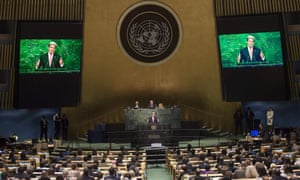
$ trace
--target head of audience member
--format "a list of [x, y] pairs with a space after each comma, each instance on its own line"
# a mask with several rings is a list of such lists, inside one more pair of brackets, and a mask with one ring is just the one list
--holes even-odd
[[103, 174], [100, 172], [95, 172], [94, 175], [94, 179], [102, 179], [103, 178]]
[[126, 173], [123, 177], [123, 180], [131, 180], [131, 176], [130, 173]]
[[130, 173], [131, 178], [135, 178], [137, 173], [132, 169], [130, 170], [129, 171], [129, 175]]
[[77, 169], [77, 165], [76, 164], [72, 164], [71, 167], [72, 170], [76, 170]]
[[112, 176], [116, 176], [116, 169], [113, 167], [109, 168], [108, 172], [109, 170], [109, 175]]
[[97, 150], [93, 149], [92, 154], [93, 155], [97, 155]]
[[89, 168], [84, 168], [83, 171], [83, 175], [85, 176], [89, 176], [90, 170]]
[[42, 171], [41, 176], [41, 178], [48, 178], [48, 172], [46, 171]]
[[56, 178], [56, 180], [64, 180], [64, 179], [63, 175], [57, 175]]

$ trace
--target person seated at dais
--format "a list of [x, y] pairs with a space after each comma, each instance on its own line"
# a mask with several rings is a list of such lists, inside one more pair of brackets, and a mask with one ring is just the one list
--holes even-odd
[[141, 108], [139, 104], [139, 101], [135, 101], [135, 105], [134, 105], [133, 109], [140, 109]]
[[156, 109], [157, 107], [155, 103], [154, 104], [154, 100], [150, 100], [148, 106], [149, 109]]

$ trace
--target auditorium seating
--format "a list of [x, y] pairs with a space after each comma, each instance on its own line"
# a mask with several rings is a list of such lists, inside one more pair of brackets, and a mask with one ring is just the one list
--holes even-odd
[[[54, 152], [50, 153], [46, 150], [40, 149], [41, 151], [36, 153], [32, 153], [32, 149], [28, 151], [27, 158], [26, 160], [21, 160], [20, 153], [23, 149], [6, 148], [2, 150], [1, 157], [1, 167], [2, 173], [6, 172], [8, 176], [12, 177], [16, 175], [16, 173], [20, 167], [24, 167], [36, 177], [30, 179], [38, 179], [41, 175], [44, 170], [49, 171], [54, 168], [54, 173], [49, 173], [49, 177], [54, 180], [56, 176], [64, 173], [64, 171], [68, 171], [71, 169], [71, 165], [76, 164], [81, 174], [85, 168], [89, 168], [97, 165], [104, 178], [104, 176], [108, 175], [108, 169], [114, 165], [118, 168], [118, 172], [123, 176], [129, 172], [127, 165], [131, 163], [133, 159], [138, 158], [137, 163], [137, 167], [139, 171], [139, 175], [135, 179], [142, 180], [146, 179], [145, 175], [146, 163], [146, 152], [143, 150], [135, 151], [137, 150], [126, 150], [125, 154], [122, 150], [109, 150], [105, 149], [101, 150], [93, 150], [89, 149], [85, 150], [77, 149], [71, 149], [63, 147], [56, 147]], [[118, 162], [118, 156], [123, 152], [123, 158], [122, 162]], [[63, 167], [63, 171], [55, 169], [55, 167]], [[14, 160], [9, 159], [13, 151]], [[140, 156], [135, 156], [137, 152]]]
[[[254, 144], [247, 144], [254, 147], [252, 150], [253, 154], [249, 155], [245, 152], [238, 153], [235, 149], [240, 149], [241, 145], [240, 142], [236, 144], [230, 144], [218, 147], [219, 146], [201, 147], [194, 147], [190, 152], [187, 148], [169, 149], [167, 153], [167, 166], [173, 179], [173, 180], [182, 179], [188, 179], [196, 175], [196, 171], [201, 172], [200, 176], [212, 179], [217, 178], [215, 179], [223, 178], [228, 176], [223, 170], [228, 168], [231, 163], [235, 169], [236, 168], [240, 167], [241, 163], [248, 160], [250, 161], [267, 158], [268, 157], [264, 155], [269, 151], [271, 156], [275, 154], [283, 159], [290, 159], [291, 161], [289, 165], [293, 168], [292, 173], [286, 175], [290, 178], [299, 179], [300, 177], [300, 166], [295, 166], [294, 162], [300, 160], [300, 155], [299, 151], [290, 151], [288, 144], [281, 144], [275, 145], [271, 143], [261, 144], [258, 146]], [[284, 163], [282, 162], [276, 164], [276, 167], [280, 167], [282, 172]], [[206, 169], [201, 166], [207, 162], [209, 169]], [[236, 156], [241, 156], [242, 161], [237, 160]], [[222, 157], [222, 164], [218, 157]], [[191, 170], [187, 170], [189, 166]], [[234, 176], [230, 176], [231, 180]], [[222, 155], [224, 151], [226, 154]], [[232, 151], [228, 150], [232, 148]]]

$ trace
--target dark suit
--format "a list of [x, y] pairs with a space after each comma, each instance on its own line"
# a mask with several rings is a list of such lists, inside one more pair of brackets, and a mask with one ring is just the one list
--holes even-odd
[[52, 61], [51, 66], [49, 66], [49, 60], [48, 53], [46, 53], [40, 56], [40, 62], [38, 68], [59, 68], [61, 67], [59, 63], [59, 61], [61, 58], [61, 56], [57, 55], [59, 54], [54, 53]]
[[46, 141], [47, 141], [48, 136], [47, 138], [48, 132], [48, 120], [46, 118], [42, 118], [40, 122], [40, 140], [42, 140], [43, 136], [45, 137]]
[[255, 116], [253, 111], [250, 109], [249, 109], [245, 112], [246, 126], [246, 132], [251, 132], [249, 131], [253, 129], [253, 125], [254, 117]]
[[55, 133], [54, 136], [55, 139], [59, 139], [60, 135], [61, 125], [61, 118], [57, 115], [55, 115], [54, 120]]
[[148, 123], [158, 123], [159, 121], [159, 120], [156, 116], [154, 117], [149, 117], [148, 119]]
[[253, 50], [252, 61], [250, 58], [248, 47], [241, 49], [240, 52], [240, 63], [247, 62], [256, 62], [263, 61], [263, 60], [260, 55], [261, 53], [261, 49], [254, 47], [253, 46]]
[[62, 136], [63, 134], [63, 139], [65, 140], [69, 139], [68, 138], [67, 134], [68, 136], [68, 130], [69, 122], [67, 117], [63, 117], [62, 120], [62, 132], [63, 130], [62, 134], [63, 132]]
[[243, 133], [243, 123], [242, 125], [243, 119], [243, 112], [242, 114], [241, 110], [237, 110], [234, 114], [235, 126], [235, 132], [237, 135], [240, 130], [240, 133]]

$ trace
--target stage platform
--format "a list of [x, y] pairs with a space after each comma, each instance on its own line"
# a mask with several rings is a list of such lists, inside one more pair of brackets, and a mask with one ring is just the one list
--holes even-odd
[[[132, 149], [136, 147], [131, 144], [132, 143], [110, 143], [106, 142], [100, 143], [90, 143], [84, 138], [78, 138], [80, 139], [64, 141], [66, 140], [61, 141], [61, 146], [66, 147], [74, 148], [87, 149], [109, 149], [107, 148], [116, 149], [120, 149], [121, 145], [127, 149]], [[203, 138], [199, 141], [198, 139], [183, 141], [179, 141], [178, 143], [178, 147], [185, 147], [189, 144], [190, 144], [194, 147], [207, 146], [212, 146], [220, 144], [229, 143], [235, 142], [238, 139], [244, 139], [244, 137], [243, 136], [231, 137], [227, 136], [225, 137], [205, 137]], [[141, 149], [148, 149], [152, 146], [150, 145], [146, 146], [140, 146]], [[162, 144], [165, 147], [169, 148], [169, 146], [165, 146]]]

